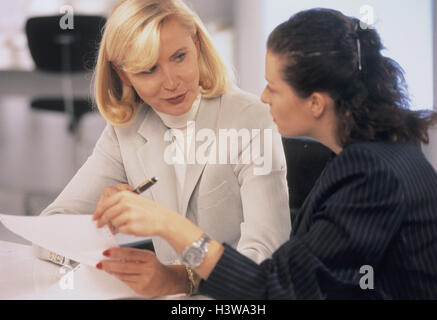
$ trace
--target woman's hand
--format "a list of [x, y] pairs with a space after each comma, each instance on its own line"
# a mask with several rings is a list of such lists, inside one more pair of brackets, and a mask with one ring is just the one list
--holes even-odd
[[[102, 196], [93, 215], [93, 219], [98, 221], [97, 226], [102, 227], [107, 224], [112, 225], [117, 232], [139, 236], [160, 236], [168, 242], [179, 255], [181, 255], [185, 247], [191, 244], [199, 239], [204, 232], [192, 222], [176, 212], [165, 207], [156, 202], [141, 196], [126, 189], [121, 191], [111, 192], [115, 190], [110, 189], [105, 196]], [[208, 252], [204, 262], [196, 271], [203, 279], [207, 278], [223, 252], [223, 245], [213, 240], [208, 247]], [[155, 265], [160, 274], [179, 266], [161, 266], [161, 270]], [[182, 270], [185, 275], [186, 279], [186, 271]], [[153, 259], [149, 256], [148, 260]]]
[[106, 195], [102, 197], [97, 206], [93, 216], [93, 219], [98, 221], [97, 227], [102, 227], [107, 224], [112, 225], [117, 232], [139, 236], [152, 236], [159, 235], [168, 225], [167, 221], [173, 219], [177, 219], [180, 215], [153, 201], [127, 190], [119, 191], [112, 193], [112, 188]]
[[[118, 185], [107, 187], [106, 187], [103, 193], [100, 197], [96, 207], [96, 211], [100, 208], [105, 201], [107, 199], [111, 196], [119, 192], [124, 190], [131, 191], [133, 190], [131, 186], [127, 184], [116, 184]], [[116, 234], [117, 232], [115, 228], [112, 224], [109, 223], [108, 226], [113, 234]]]
[[154, 297], [188, 292], [190, 285], [187, 274], [183, 265], [171, 265], [167, 266], [160, 263], [152, 251], [132, 248], [112, 248], [105, 251], [103, 254], [111, 259], [109, 260], [102, 260], [96, 267], [116, 277], [122, 281], [137, 293], [148, 298]]

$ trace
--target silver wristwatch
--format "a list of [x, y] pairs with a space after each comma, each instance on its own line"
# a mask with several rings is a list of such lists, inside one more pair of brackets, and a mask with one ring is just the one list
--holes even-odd
[[209, 236], [204, 233], [201, 238], [197, 241], [193, 242], [190, 246], [185, 247], [182, 256], [182, 263], [186, 265], [191, 269], [196, 268], [201, 265], [203, 261], [208, 250], [207, 246], [211, 240]]

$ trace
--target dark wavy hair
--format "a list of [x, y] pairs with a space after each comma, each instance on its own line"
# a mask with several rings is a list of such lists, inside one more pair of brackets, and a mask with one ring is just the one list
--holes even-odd
[[409, 110], [410, 102], [402, 69], [395, 61], [381, 54], [383, 47], [380, 37], [374, 29], [355, 18], [345, 16], [340, 11], [318, 8], [300, 12], [275, 28], [268, 38], [267, 49], [272, 53], [284, 58], [283, 78], [297, 93], [302, 98], [306, 98], [315, 92], [327, 92], [335, 103], [335, 109], [338, 121], [338, 136], [343, 146], [360, 141], [404, 141], [413, 140], [429, 143], [428, 128], [437, 121], [437, 113], [427, 110], [415, 111]]

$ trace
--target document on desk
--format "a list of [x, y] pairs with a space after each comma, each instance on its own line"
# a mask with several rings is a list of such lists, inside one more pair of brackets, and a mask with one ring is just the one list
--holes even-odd
[[103, 271], [98, 270], [94, 267], [81, 264], [74, 268], [56, 265], [47, 261], [40, 260], [35, 257], [31, 246], [14, 243], [10, 242], [0, 241], [0, 300], [8, 299], [17, 300], [76, 300], [91, 299], [95, 300], [106, 299], [136, 299], [141, 298], [129, 287], [118, 279]]
[[92, 215], [75, 215], [59, 214], [48, 216], [20, 216], [0, 214], [0, 221], [10, 230], [18, 235], [35, 244], [49, 250], [86, 265], [94, 267], [100, 261], [104, 258], [102, 255], [103, 251], [112, 247], [118, 247], [117, 241], [107, 226], [99, 229], [96, 226], [96, 222], [92, 220]]

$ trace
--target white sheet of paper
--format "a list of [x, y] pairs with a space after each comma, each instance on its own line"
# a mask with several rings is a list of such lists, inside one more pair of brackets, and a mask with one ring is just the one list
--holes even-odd
[[11, 255], [15, 253], [15, 251], [11, 249], [4, 249], [0, 248], [0, 257], [3, 257]]
[[107, 226], [99, 229], [96, 226], [96, 222], [92, 220], [92, 215], [75, 215], [59, 214], [48, 216], [20, 216], [0, 214], [0, 220], [9, 230], [39, 246], [79, 262], [93, 267], [104, 258], [102, 255], [103, 251], [112, 247], [118, 247], [117, 241]]
[[19, 300], [25, 300], [29, 299], [36, 300], [56, 299], [56, 300], [85, 299], [137, 299], [141, 298], [130, 288], [118, 279], [105, 272], [90, 266], [79, 264], [73, 271], [70, 267], [60, 266], [46, 261], [40, 260], [35, 257], [31, 246], [17, 244], [9, 242], [0, 241], [0, 251], [8, 254], [7, 259], [0, 257], [0, 300], [8, 299]]
[[[84, 265], [79, 265], [75, 271], [67, 272], [61, 275], [60, 273], [67, 270], [58, 269], [57, 272], [58, 279], [50, 281], [46, 279], [40, 280], [38, 291], [19, 296], [18, 299], [26, 300], [31, 299], [45, 300], [48, 299], [66, 300], [87, 299], [97, 300], [116, 299], [139, 299], [141, 297], [125, 284], [118, 279], [104, 272], [92, 267]], [[45, 275], [47, 279], [47, 274], [43, 274]]]

